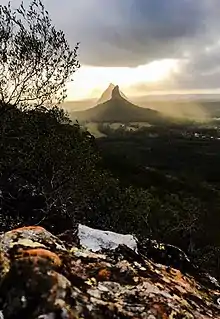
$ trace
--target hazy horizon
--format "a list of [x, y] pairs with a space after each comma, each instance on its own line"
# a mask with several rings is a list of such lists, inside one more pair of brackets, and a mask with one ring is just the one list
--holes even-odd
[[[154, 91], [146, 92], [145, 94], [129, 95], [129, 90], [123, 90], [123, 87], [120, 86], [120, 90], [122, 88], [123, 93], [124, 93], [129, 97], [127, 98], [131, 99], [135, 101], [138, 101], [143, 99], [150, 100], [151, 98], [160, 100], [162, 98], [167, 97], [173, 99], [171, 98], [179, 97], [180, 99], [185, 97], [186, 99], [189, 98], [193, 98], [198, 96], [205, 99], [208, 98], [217, 97], [217, 95], [220, 99], [220, 89], [216, 89], [210, 90], [212, 89], [192, 90], [182, 90], [158, 91]], [[87, 96], [83, 98], [73, 98], [69, 95], [66, 100], [65, 102], [78, 102], [83, 104], [84, 102], [91, 101], [98, 101], [104, 90], [102, 90], [97, 88], [96, 93], [93, 97]]]
[[[188, 118], [200, 121], [208, 121], [212, 116], [206, 106], [213, 102], [220, 101], [220, 91], [215, 89], [215, 94], [213, 94], [208, 90], [196, 91], [191, 90], [191, 92], [172, 91], [166, 92], [162, 91], [158, 92], [151, 92], [147, 95], [143, 96], [130, 96], [119, 87], [119, 91], [121, 96], [132, 104], [143, 108], [155, 110], [166, 116], [174, 118]], [[91, 109], [96, 113], [96, 107], [98, 104], [102, 104], [105, 111], [105, 102], [111, 100], [112, 96], [112, 91], [115, 85], [111, 83], [102, 93], [101, 95], [94, 98], [89, 98], [80, 100], [66, 101], [63, 105], [64, 109], [73, 114], [78, 111], [82, 112]], [[114, 108], [114, 103], [110, 106]]]

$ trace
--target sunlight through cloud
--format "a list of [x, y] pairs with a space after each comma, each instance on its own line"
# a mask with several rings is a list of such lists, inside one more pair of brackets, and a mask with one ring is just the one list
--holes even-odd
[[102, 91], [109, 83], [114, 83], [119, 85], [122, 87], [127, 87], [141, 83], [150, 83], [164, 80], [170, 77], [174, 73], [178, 71], [179, 65], [179, 61], [174, 59], [164, 59], [162, 60], [154, 61], [148, 64], [132, 68], [130, 67], [102, 67], [82, 66], [80, 70], [76, 74], [73, 83], [69, 84], [68, 89], [68, 100], [74, 99], [74, 100], [86, 98], [96, 97], [97, 93]]

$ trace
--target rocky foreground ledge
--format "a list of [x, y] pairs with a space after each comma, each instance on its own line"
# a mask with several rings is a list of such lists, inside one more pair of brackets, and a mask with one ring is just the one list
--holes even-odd
[[106, 318], [134, 318], [163, 319], [220, 318], [220, 308], [219, 304], [220, 292], [217, 281], [210, 277], [213, 286], [206, 285], [207, 277], [203, 283], [192, 275], [166, 265], [150, 260], [145, 253], [146, 249], [131, 236], [93, 230], [85, 226], [79, 225], [78, 231], [64, 234], [59, 238], [54, 236], [41, 227], [26, 227], [13, 230], [0, 236], [0, 318], [11, 319], [55, 319]]

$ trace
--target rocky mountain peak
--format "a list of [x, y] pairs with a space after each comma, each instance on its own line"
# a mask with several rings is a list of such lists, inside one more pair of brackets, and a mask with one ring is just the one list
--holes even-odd
[[110, 83], [107, 89], [103, 92], [101, 96], [97, 102], [97, 104], [101, 104], [104, 103], [109, 100], [114, 99], [118, 99], [123, 98], [128, 100], [124, 94], [120, 90], [118, 85], [114, 85], [113, 83]]
[[97, 104], [100, 104], [105, 102], [111, 99], [112, 95], [112, 92], [115, 87], [116, 86], [112, 83], [111, 82], [105, 91], [104, 91], [99, 99]]
[[112, 91], [112, 99], [117, 99], [122, 98], [119, 87], [117, 84]]

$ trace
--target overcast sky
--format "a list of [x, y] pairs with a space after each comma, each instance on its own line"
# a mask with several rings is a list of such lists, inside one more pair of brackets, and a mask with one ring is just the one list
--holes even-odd
[[[81, 42], [79, 59], [83, 67], [76, 77], [75, 85], [71, 88], [77, 90], [82, 89], [82, 96], [88, 92], [93, 94], [108, 82], [119, 81], [122, 86], [129, 88], [132, 93], [144, 94], [145, 90], [157, 89], [174, 90], [209, 89], [218, 89], [220, 82], [220, 0], [61, 0], [43, 0], [55, 25], [63, 30], [72, 46], [77, 42]], [[14, 4], [20, 2], [17, 0], [11, 0]], [[24, 0], [25, 5], [30, 0]], [[1, 4], [7, 1], [1, 0]], [[162, 69], [166, 70], [163, 75]]]

